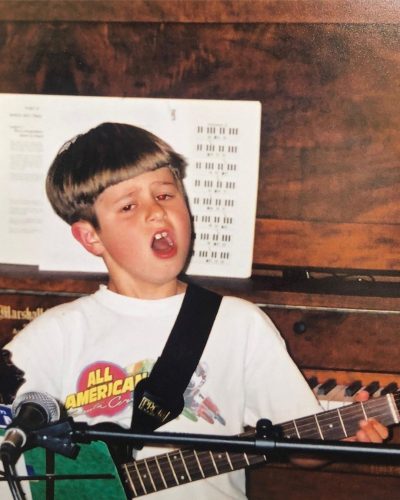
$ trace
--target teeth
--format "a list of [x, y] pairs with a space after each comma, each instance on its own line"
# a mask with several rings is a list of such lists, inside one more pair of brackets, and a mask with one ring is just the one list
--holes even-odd
[[165, 238], [170, 246], [173, 246], [173, 242], [166, 231], [164, 231], [160, 233], [156, 233], [154, 236], [155, 241], [156, 240], [161, 240], [159, 239]]
[[157, 241], [158, 240], [162, 238], [167, 238], [168, 234], [165, 230], [164, 232], [160, 233], [156, 233], [154, 237]]

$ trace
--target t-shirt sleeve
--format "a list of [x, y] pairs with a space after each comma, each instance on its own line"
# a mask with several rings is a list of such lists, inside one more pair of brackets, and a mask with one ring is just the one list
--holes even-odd
[[316, 398], [298, 368], [289, 355], [282, 337], [270, 319], [259, 308], [255, 308], [252, 325], [248, 332], [246, 359], [246, 369], [245, 382], [246, 386], [245, 419], [246, 425], [254, 426], [260, 418], [269, 418], [273, 424], [282, 423], [297, 418], [318, 413], [321, 408]]

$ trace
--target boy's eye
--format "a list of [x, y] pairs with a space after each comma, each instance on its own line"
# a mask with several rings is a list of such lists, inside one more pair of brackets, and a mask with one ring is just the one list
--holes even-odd
[[165, 193], [163, 194], [157, 195], [156, 197], [158, 201], [164, 201], [172, 198], [172, 195], [170, 194]]
[[128, 212], [132, 210], [134, 208], [134, 204], [128, 204], [122, 207], [122, 212]]

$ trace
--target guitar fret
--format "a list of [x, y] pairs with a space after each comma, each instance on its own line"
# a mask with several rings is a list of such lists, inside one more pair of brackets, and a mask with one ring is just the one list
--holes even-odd
[[342, 417], [340, 412], [338, 408], [338, 415], [340, 420], [341, 426], [342, 426], [345, 437], [348, 437], [348, 433], [347, 435], [346, 429], [344, 425]]
[[[321, 435], [319, 431], [315, 417], [315, 415], [311, 415], [313, 416], [303, 417], [295, 421], [297, 422], [291, 421], [280, 425], [282, 429], [284, 437], [288, 438], [309, 439], [321, 439]], [[293, 425], [295, 429], [295, 436], [293, 433]]]
[[159, 461], [156, 455], [155, 458], [155, 462], [159, 472], [159, 475], [163, 483], [164, 488], [167, 489], [167, 484], [165, 480], [165, 478], [161, 469]]
[[318, 416], [316, 415], [314, 415], [315, 421], [317, 425], [318, 431], [322, 440], [324, 439], [324, 437], [321, 430], [318, 419]]
[[134, 497], [135, 497], [139, 496], [138, 492], [133, 481], [132, 472], [129, 471], [128, 464], [123, 464], [123, 470], [125, 473], [125, 482], [130, 485]]
[[185, 471], [188, 478], [191, 483], [192, 479], [190, 475], [187, 467], [181, 450], [179, 450], [180, 455]]
[[148, 476], [151, 482], [152, 488], [153, 486], [154, 491], [157, 491], [157, 489], [154, 482], [152, 475], [149, 468], [147, 459], [144, 459], [144, 461], [146, 468]]
[[257, 464], [264, 463], [268, 460], [267, 459], [266, 455], [254, 454], [250, 455], [246, 454], [246, 458], [248, 463], [249, 461], [249, 466], [255, 465]]
[[[143, 491], [144, 494], [147, 494], [147, 491], [143, 483], [142, 479], [141, 474], [138, 468], [138, 464], [135, 462], [134, 461], [134, 466], [137, 478], [138, 478], [140, 486], [140, 490]], [[137, 485], [137, 490], [139, 490], [138, 485], [138, 483], [136, 483]], [[140, 492], [139, 494], [141, 494]]]
[[157, 491], [156, 490], [154, 486], [153, 488], [152, 478], [149, 476], [148, 471], [146, 460], [141, 460], [143, 461], [135, 462], [135, 466], [138, 474], [141, 485], [146, 494]]
[[234, 470], [229, 454], [226, 452], [225, 452], [227, 459], [228, 462], [231, 469], [232, 470]]
[[330, 439], [332, 440], [340, 438], [341, 439], [347, 435], [343, 420], [341, 418], [340, 413], [337, 409], [332, 412], [323, 413], [318, 415], [318, 427], [320, 432], [323, 436], [323, 439]]
[[[178, 450], [151, 458], [122, 465], [122, 471], [126, 476], [125, 482], [130, 489], [133, 497], [142, 496], [163, 489], [228, 472], [266, 461], [266, 456], [257, 454], [235, 453], [185, 450]], [[285, 438], [335, 440], [354, 435], [358, 429], [360, 420], [371, 418], [378, 418], [385, 426], [400, 422], [400, 392], [371, 399], [363, 403], [355, 403], [341, 408], [294, 420], [281, 424], [281, 429]], [[255, 431], [245, 433], [240, 436], [254, 436]]]
[[203, 478], [205, 478], [204, 472], [202, 468], [201, 464], [199, 460], [198, 455], [195, 449], [194, 451], [194, 455], [198, 465], [200, 471]]
[[297, 436], [300, 440], [300, 434], [298, 430], [297, 424], [296, 423], [294, 419], [293, 421], [294, 426], [296, 433]]
[[195, 481], [200, 479], [205, 478], [204, 472], [202, 471], [197, 455], [196, 451], [186, 449], [182, 451], [183, 458], [191, 481]]
[[209, 454], [213, 465], [216, 473], [217, 475], [219, 472], [214, 459], [213, 454], [210, 450], [209, 453]]
[[177, 485], [179, 485], [180, 484], [175, 472], [174, 466], [173, 466], [170, 458], [170, 454], [168, 452], [167, 456], [168, 462], [172, 471], [173, 475]]
[[253, 465], [267, 461], [265, 455], [256, 455], [244, 453], [240, 454], [235, 453], [230, 455], [230, 460], [234, 470], [236, 470]]
[[213, 476], [217, 474], [215, 468], [214, 464], [210, 458], [210, 452], [208, 451], [200, 451], [196, 453], [202, 470], [205, 477], [209, 477]]
[[233, 470], [231, 462], [228, 459], [228, 454], [224, 452], [214, 452], [213, 455], [214, 460], [219, 474], [231, 471]]
[[343, 407], [340, 411], [346, 430], [347, 435], [350, 436], [354, 435], [357, 431], [359, 427], [359, 421], [368, 418], [366, 413], [365, 408], [363, 403], [359, 403], [354, 405]]
[[174, 469], [177, 480], [179, 484], [183, 484], [190, 481], [190, 478], [189, 478], [184, 464], [181, 458], [180, 450], [175, 451], [169, 454], [171, 460], [170, 461], [171, 464]]
[[[383, 424], [388, 425], [396, 423], [397, 419], [397, 415], [393, 415], [392, 407], [390, 403], [390, 397], [384, 395], [384, 397], [373, 400], [367, 409], [369, 413], [367, 413], [369, 418], [375, 418], [380, 420]], [[385, 408], [387, 410], [385, 413]]]
[[179, 483], [175, 475], [174, 469], [170, 463], [169, 454], [162, 455], [157, 455], [157, 462], [162, 472], [163, 481], [167, 484], [167, 488], [173, 487], [179, 484]]
[[363, 412], [363, 414], [366, 421], [368, 418], [366, 413], [365, 410], [363, 402], [361, 402], [360, 405]]
[[296, 438], [300, 439], [300, 436], [295, 422], [294, 420], [281, 424], [280, 426], [282, 434], [285, 438], [289, 439]]

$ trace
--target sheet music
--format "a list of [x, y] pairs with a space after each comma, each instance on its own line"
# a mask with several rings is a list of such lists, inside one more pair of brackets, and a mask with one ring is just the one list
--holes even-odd
[[2, 119], [1, 149], [3, 158], [0, 180], [3, 192], [0, 203], [1, 217], [0, 226], [5, 242], [0, 249], [0, 261], [4, 263], [37, 264], [42, 270], [97, 272], [106, 272], [102, 260], [87, 253], [71, 236], [69, 227], [53, 213], [44, 193], [45, 175], [58, 150], [65, 141], [105, 121], [123, 122], [142, 127], [161, 137], [188, 160], [187, 174], [184, 182], [194, 220], [196, 239], [188, 274], [233, 277], [247, 277], [251, 274], [258, 179], [261, 110], [260, 102], [169, 99], [160, 99], [0, 94]]
[[2, 236], [2, 241], [0, 251], [0, 261], [5, 263], [26, 264], [37, 264], [39, 259], [39, 245], [43, 212], [43, 195], [42, 191], [44, 168], [43, 156], [44, 144], [44, 121], [41, 108], [26, 96], [16, 99], [2, 96], [0, 125], [1, 129], [0, 138], [1, 163], [0, 176], [0, 182], [2, 193], [0, 200], [0, 229]]

